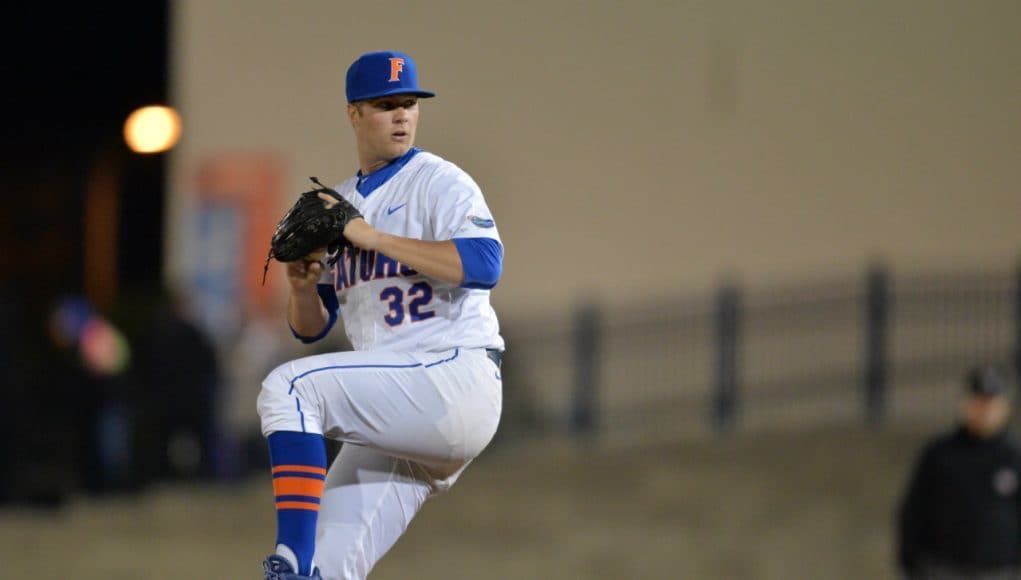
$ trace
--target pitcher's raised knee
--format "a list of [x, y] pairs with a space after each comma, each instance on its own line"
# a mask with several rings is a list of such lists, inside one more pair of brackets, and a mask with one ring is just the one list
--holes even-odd
[[314, 399], [309, 399], [301, 389], [293, 387], [292, 383], [294, 376], [293, 364], [284, 364], [271, 371], [262, 383], [262, 388], [258, 397], [257, 405], [263, 436], [277, 431], [320, 432], [319, 415]]

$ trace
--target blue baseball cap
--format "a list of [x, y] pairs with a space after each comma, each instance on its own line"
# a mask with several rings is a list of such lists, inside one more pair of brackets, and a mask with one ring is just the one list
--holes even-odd
[[346, 94], [348, 102], [352, 102], [398, 94], [412, 94], [422, 98], [435, 97], [434, 93], [419, 89], [416, 66], [412, 58], [408, 55], [393, 51], [383, 51], [363, 54], [349, 67], [346, 77]]

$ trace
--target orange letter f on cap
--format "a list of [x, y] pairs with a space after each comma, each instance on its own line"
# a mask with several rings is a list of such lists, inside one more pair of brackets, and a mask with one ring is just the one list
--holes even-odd
[[389, 82], [399, 82], [399, 73], [403, 71], [405, 60], [405, 58], [395, 57], [389, 59], [391, 64], [391, 73], [390, 77]]

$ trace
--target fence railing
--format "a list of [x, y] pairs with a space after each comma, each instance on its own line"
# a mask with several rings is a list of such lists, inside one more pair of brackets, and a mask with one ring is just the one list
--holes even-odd
[[582, 436], [608, 432], [639, 434], [721, 432], [771, 425], [857, 421], [879, 424], [885, 421], [945, 418], [956, 409], [962, 375], [971, 364], [994, 364], [1015, 372], [1021, 363], [1021, 270], [898, 275], [874, 266], [858, 278], [780, 288], [754, 289], [726, 283], [712, 296], [615, 309], [586, 304], [569, 317], [514, 321], [504, 327], [509, 349], [505, 361], [505, 427], [512, 430], [565, 430]]

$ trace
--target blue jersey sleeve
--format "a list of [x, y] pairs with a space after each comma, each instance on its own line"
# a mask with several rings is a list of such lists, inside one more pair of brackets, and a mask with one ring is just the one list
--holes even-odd
[[308, 337], [301, 335], [291, 326], [291, 331], [294, 337], [306, 344], [312, 343], [322, 339], [326, 336], [335, 324], [338, 316], [339, 303], [334, 288], [331, 284], [317, 284], [317, 291], [327, 311], [329, 317], [326, 325], [320, 333], [312, 337]]
[[503, 247], [496, 239], [481, 237], [467, 237], [465, 238], [453, 238], [462, 262], [464, 273], [464, 281], [460, 287], [476, 289], [492, 289], [497, 283], [502, 271]]

